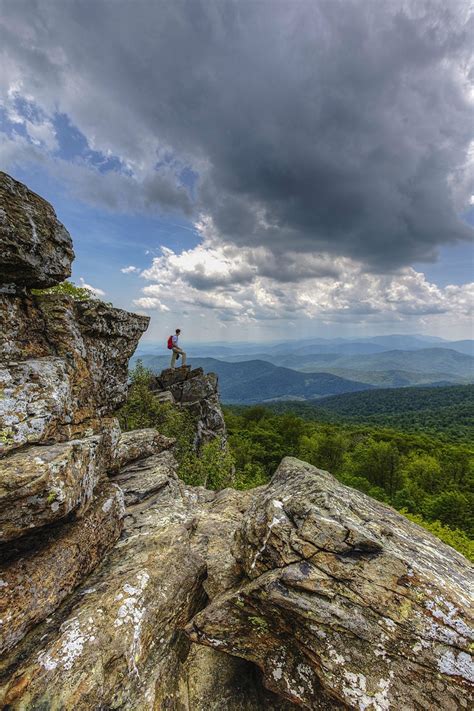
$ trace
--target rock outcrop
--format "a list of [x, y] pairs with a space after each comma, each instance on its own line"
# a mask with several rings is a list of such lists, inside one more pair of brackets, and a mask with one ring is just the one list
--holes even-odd
[[189, 366], [183, 366], [175, 369], [166, 369], [158, 376], [154, 377], [151, 387], [156, 397], [163, 401], [175, 404], [189, 413], [195, 422], [196, 435], [195, 442], [196, 450], [204, 444], [218, 438], [224, 448], [226, 443], [226, 429], [223, 415], [219, 400], [217, 375], [213, 373], [205, 374], [202, 368], [193, 369]]
[[59, 222], [51, 205], [42, 198], [29, 190], [26, 186], [0, 171], [0, 242], [2, 250], [0, 268], [0, 283], [22, 285], [30, 287], [49, 287], [66, 279], [71, 274], [71, 263], [74, 257], [71, 237], [63, 225]]
[[474, 576], [466, 559], [387, 506], [338, 483], [331, 475], [290, 457], [282, 462], [270, 485], [257, 493], [237, 533], [234, 553], [245, 574], [241, 584], [217, 598], [193, 619], [187, 630], [192, 639], [255, 662], [263, 671], [268, 688], [307, 708], [434, 709], [454, 710], [468, 707], [474, 677], [471, 653], [474, 636], [472, 599], [468, 592]]
[[[49, 205], [0, 173], [0, 195], [8, 229], [0, 231], [7, 256], [0, 269], [4, 287], [0, 300], [2, 318], [0, 508], [0, 707], [12, 711], [121, 709], [125, 711], [288, 711], [292, 708], [416, 711], [420, 709], [458, 710], [472, 707], [472, 569], [463, 557], [388, 507], [338, 483], [330, 474], [294, 459], [284, 459], [269, 485], [245, 492], [228, 489], [216, 492], [182, 483], [171, 440], [152, 428], [122, 433], [113, 414], [127, 394], [127, 363], [148, 320], [92, 300], [80, 301], [58, 294], [34, 294], [29, 287], [53, 283], [66, 274], [57, 265], [70, 263], [72, 253], [67, 239], [61, 255], [63, 229]], [[218, 399], [216, 377], [183, 367], [162, 373], [154, 382], [155, 396], [190, 412], [197, 424], [196, 448], [217, 436], [225, 447], [225, 427]], [[45, 263], [30, 260], [27, 240], [45, 239]], [[18, 249], [11, 245], [18, 215]], [[10, 275], [16, 263], [18, 280]]]
[[73, 254], [70, 236], [55, 215], [53, 208], [23, 185], [0, 172], [0, 396], [0, 651], [4, 652], [20, 641], [31, 628], [46, 619], [104, 558], [119, 538], [123, 527], [124, 509], [122, 490], [108, 480], [107, 473], [140, 456], [161, 452], [173, 442], [150, 431], [122, 434], [113, 413], [126, 397], [128, 361], [149, 321], [146, 317], [130, 314], [92, 299], [83, 301], [58, 293], [42, 293], [36, 288], [55, 285], [69, 275]]

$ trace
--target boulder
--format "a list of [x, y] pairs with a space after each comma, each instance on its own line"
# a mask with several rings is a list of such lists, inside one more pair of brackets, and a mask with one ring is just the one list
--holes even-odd
[[155, 380], [155, 384], [153, 389], [162, 390], [167, 390], [173, 385], [184, 382], [187, 378], [191, 370], [191, 366], [183, 366], [173, 369], [169, 368], [162, 371], [160, 375]]
[[0, 542], [8, 541], [60, 520], [73, 511], [78, 513], [87, 507], [92, 497], [94, 489], [105, 469], [110, 451], [105, 445], [102, 434], [79, 440], [74, 440], [58, 444], [28, 447], [13, 453], [0, 461]]
[[282, 710], [290, 707], [263, 689], [258, 671], [246, 661], [191, 644], [182, 630], [213, 594], [239, 582], [242, 574], [231, 553], [232, 538], [254, 493], [229, 490], [218, 493], [185, 486], [176, 475], [177, 465], [170, 450], [126, 466], [113, 480], [125, 493], [126, 510], [125, 529], [121, 539], [103, 562], [59, 608], [28, 634], [0, 661], [0, 702], [10, 709], [43, 708], [73, 708], [79, 711], [107, 708], [138, 709], [176, 709], [245, 711]]
[[2, 589], [0, 604], [0, 653], [4, 653], [25, 636], [26, 632], [56, 609], [59, 605], [96, 566], [117, 541], [121, 531], [124, 511], [122, 491], [116, 486], [105, 481], [97, 491], [89, 508], [83, 517], [66, 525], [49, 529], [29, 552], [0, 567], [0, 585]]
[[[0, 359], [3, 364], [0, 369], [4, 397], [0, 402], [0, 426], [2, 451], [6, 452], [29, 442], [60, 441], [66, 438], [69, 428], [88, 421], [100, 419], [115, 411], [125, 400], [127, 393], [128, 361], [149, 321], [147, 317], [131, 314], [96, 301], [78, 302], [65, 295], [47, 294], [31, 298], [3, 295], [2, 304], [4, 350]], [[28, 319], [32, 327], [21, 319]]]
[[109, 467], [109, 471], [115, 471], [136, 460], [145, 458], [163, 451], [172, 447], [175, 442], [174, 438], [169, 438], [162, 435], [155, 429], [150, 428], [121, 433], [113, 453], [113, 464]]
[[67, 230], [58, 220], [54, 210], [48, 202], [8, 175], [0, 171], [0, 284], [13, 284], [23, 286], [44, 288], [59, 283], [69, 277], [71, 272], [71, 264], [74, 257], [71, 238]]
[[[177, 694], [181, 662], [186, 657], [190, 644], [180, 629], [206, 601], [202, 583], [206, 573], [205, 561], [191, 548], [192, 522], [200, 506], [200, 494], [186, 495], [186, 491], [174, 472], [176, 465], [170, 454], [165, 452], [131, 467], [135, 474], [124, 471], [120, 479], [129, 501], [124, 536], [106, 560], [56, 613], [24, 638], [0, 664], [0, 704], [9, 704], [9, 709], [42, 708], [73, 708], [79, 711], [103, 708], [142, 709], [153, 708], [155, 697], [163, 698], [163, 708], [171, 708]], [[202, 499], [213, 498], [211, 493], [203, 492]], [[140, 495], [131, 497], [129, 487]]]
[[154, 396], [158, 402], [163, 403], [175, 404], [175, 401], [173, 396], [171, 392], [169, 391], [164, 391], [160, 392], [153, 392]]
[[440, 708], [451, 711], [469, 707], [472, 688], [472, 609], [467, 592], [473, 569], [463, 557], [389, 507], [338, 483], [331, 475], [290, 457], [283, 461], [269, 485], [256, 495], [237, 533], [234, 554], [246, 575], [239, 585], [217, 597], [195, 617], [187, 631], [192, 640], [252, 661], [262, 669], [267, 687], [307, 709], [359, 708], [381, 710], [388, 709]]
[[60, 423], [71, 421], [72, 398], [70, 378], [65, 360], [57, 357], [45, 357], [17, 362], [8, 362], [8, 367], [0, 366], [0, 387], [2, 394], [0, 401], [0, 428], [4, 435], [0, 443], [0, 455], [9, 451], [29, 443], [35, 443], [53, 438]]
[[140, 337], [149, 325], [149, 318], [118, 309], [97, 300], [75, 301], [68, 297], [54, 294], [38, 297], [37, 304], [45, 323], [45, 328], [54, 347], [55, 354], [66, 359], [72, 372], [72, 389], [77, 402], [75, 418], [79, 421], [88, 417], [100, 417], [115, 411], [126, 399], [127, 392], [128, 362], [135, 349]]

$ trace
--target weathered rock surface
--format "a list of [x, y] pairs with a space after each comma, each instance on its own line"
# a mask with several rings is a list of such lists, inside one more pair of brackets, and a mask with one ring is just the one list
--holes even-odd
[[107, 470], [171, 446], [169, 440], [149, 431], [120, 438], [120, 427], [112, 415], [127, 395], [128, 361], [150, 319], [114, 308], [96, 300], [79, 301], [61, 294], [33, 294], [31, 288], [51, 286], [69, 276], [73, 252], [70, 238], [48, 203], [8, 176], [0, 172], [0, 540], [1, 580], [0, 649], [8, 649], [55, 609], [102, 560], [118, 538], [122, 528], [123, 496], [120, 489], [106, 480]]
[[[68, 439], [70, 426], [103, 417], [117, 409], [126, 398], [128, 361], [149, 321], [147, 317], [128, 313], [97, 301], [77, 302], [70, 297], [56, 294], [46, 294], [34, 297], [2, 296], [3, 311], [2, 336], [5, 341], [0, 376], [4, 392], [0, 413], [0, 452], [4, 453], [30, 442], [57, 441]], [[20, 322], [26, 316], [32, 320], [33, 326]], [[9, 320], [10, 311], [16, 316], [12, 324]]]
[[74, 440], [48, 446], [37, 446], [23, 449], [0, 461], [0, 542], [11, 540], [63, 518], [72, 511], [79, 512], [87, 507], [92, 497], [94, 489], [107, 467], [109, 450], [104, 445], [102, 435], [97, 435], [80, 440]]
[[[251, 495], [228, 490], [218, 493], [186, 487], [175, 475], [176, 464], [170, 451], [126, 467], [114, 480], [124, 491], [127, 504], [124, 535], [106, 560], [51, 618], [35, 629], [18, 644], [0, 666], [0, 701], [13, 709], [38, 708], [73, 708], [79, 710], [109, 708], [138, 709], [227, 709], [231, 710], [283, 708], [263, 690], [257, 674], [246, 662], [206, 650], [195, 649], [181, 630], [195, 613], [206, 604], [207, 597], [203, 584], [206, 578], [206, 556], [210, 570], [210, 588], [217, 588], [240, 576], [230, 553], [230, 540]], [[228, 572], [219, 579], [221, 565]], [[209, 699], [210, 688], [215, 696]]]
[[156, 429], [149, 428], [121, 433], [113, 452], [113, 461], [108, 471], [117, 471], [127, 464], [161, 452], [173, 446], [175, 440], [161, 435]]
[[0, 387], [2, 394], [0, 401], [0, 418], [4, 435], [3, 452], [7, 451], [28, 443], [35, 443], [52, 437], [59, 422], [66, 422], [71, 419], [72, 400], [71, 385], [66, 363], [63, 359], [54, 357], [41, 358], [9, 363], [8, 367], [0, 366]]
[[254, 499], [237, 534], [235, 554], [245, 572], [246, 582], [217, 598], [195, 617], [188, 630], [191, 639], [255, 662], [262, 669], [267, 687], [306, 708], [423, 709], [439, 708], [452, 710], [469, 707], [474, 669], [471, 656], [473, 635], [472, 600], [467, 592], [474, 576], [467, 560], [389, 507], [338, 483], [331, 475], [292, 458], [285, 459], [271, 481]]
[[226, 443], [226, 429], [223, 415], [219, 400], [217, 375], [213, 373], [205, 374], [202, 368], [191, 369], [189, 365], [174, 369], [165, 369], [160, 375], [155, 377], [152, 384], [152, 389], [160, 400], [174, 403], [188, 411], [196, 424], [196, 439], [195, 443], [197, 450], [205, 443], [217, 438], [221, 441], [223, 448]]
[[35, 287], [47, 287], [59, 283], [71, 275], [71, 263], [74, 257], [71, 238], [64, 226], [59, 222], [51, 205], [38, 195], [29, 190], [26, 186], [0, 171], [0, 250], [1, 254], [0, 273], [0, 282]]
[[0, 567], [0, 584], [2, 594], [0, 598], [0, 654], [9, 649], [24, 636], [26, 632], [56, 609], [62, 601], [97, 565], [118, 539], [121, 531], [124, 512], [122, 490], [107, 481], [96, 492], [91, 505], [83, 517], [63, 526], [48, 530], [34, 550]]

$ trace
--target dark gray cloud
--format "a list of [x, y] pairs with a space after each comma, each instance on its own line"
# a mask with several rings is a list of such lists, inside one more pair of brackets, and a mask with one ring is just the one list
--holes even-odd
[[[196, 193], [195, 211], [211, 215], [216, 232], [225, 243], [269, 249], [280, 264], [288, 251], [304, 253], [325, 252], [359, 259], [375, 270], [390, 270], [420, 260], [434, 259], [438, 245], [470, 238], [471, 232], [458, 213], [467, 192], [466, 156], [472, 136], [472, 107], [466, 95], [472, 27], [467, 1], [317, 0], [283, 1], [178, 0], [173, 2], [64, 0], [53, 2], [3, 0], [0, 24], [0, 45], [7, 73], [43, 106], [64, 111], [99, 150], [107, 150], [136, 165], [144, 164], [157, 149], [168, 150], [179, 164], [192, 166], [201, 176]], [[145, 204], [163, 201], [190, 214], [188, 199], [155, 176], [143, 178]], [[298, 270], [282, 272], [283, 280], [300, 279]]]

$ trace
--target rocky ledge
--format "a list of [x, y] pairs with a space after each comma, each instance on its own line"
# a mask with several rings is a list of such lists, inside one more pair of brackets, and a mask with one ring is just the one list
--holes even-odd
[[[267, 486], [245, 492], [228, 489], [216, 492], [183, 484], [171, 441], [152, 428], [122, 433], [113, 413], [127, 395], [127, 363], [148, 320], [93, 300], [81, 301], [58, 294], [34, 294], [30, 287], [56, 283], [67, 276], [72, 254], [69, 242], [51, 207], [7, 176], [0, 174], [0, 206], [3, 215], [0, 311], [2, 315], [0, 506], [0, 707], [12, 710], [223, 711], [284, 711], [293, 708], [416, 711], [420, 709], [458, 710], [472, 708], [473, 671], [472, 568], [462, 556], [388, 507], [342, 485], [328, 473], [292, 458], [285, 459]], [[216, 436], [225, 444], [225, 428], [218, 400], [216, 377], [197, 369], [184, 368], [164, 372], [152, 383], [156, 397], [188, 410], [196, 421], [196, 447]]]

